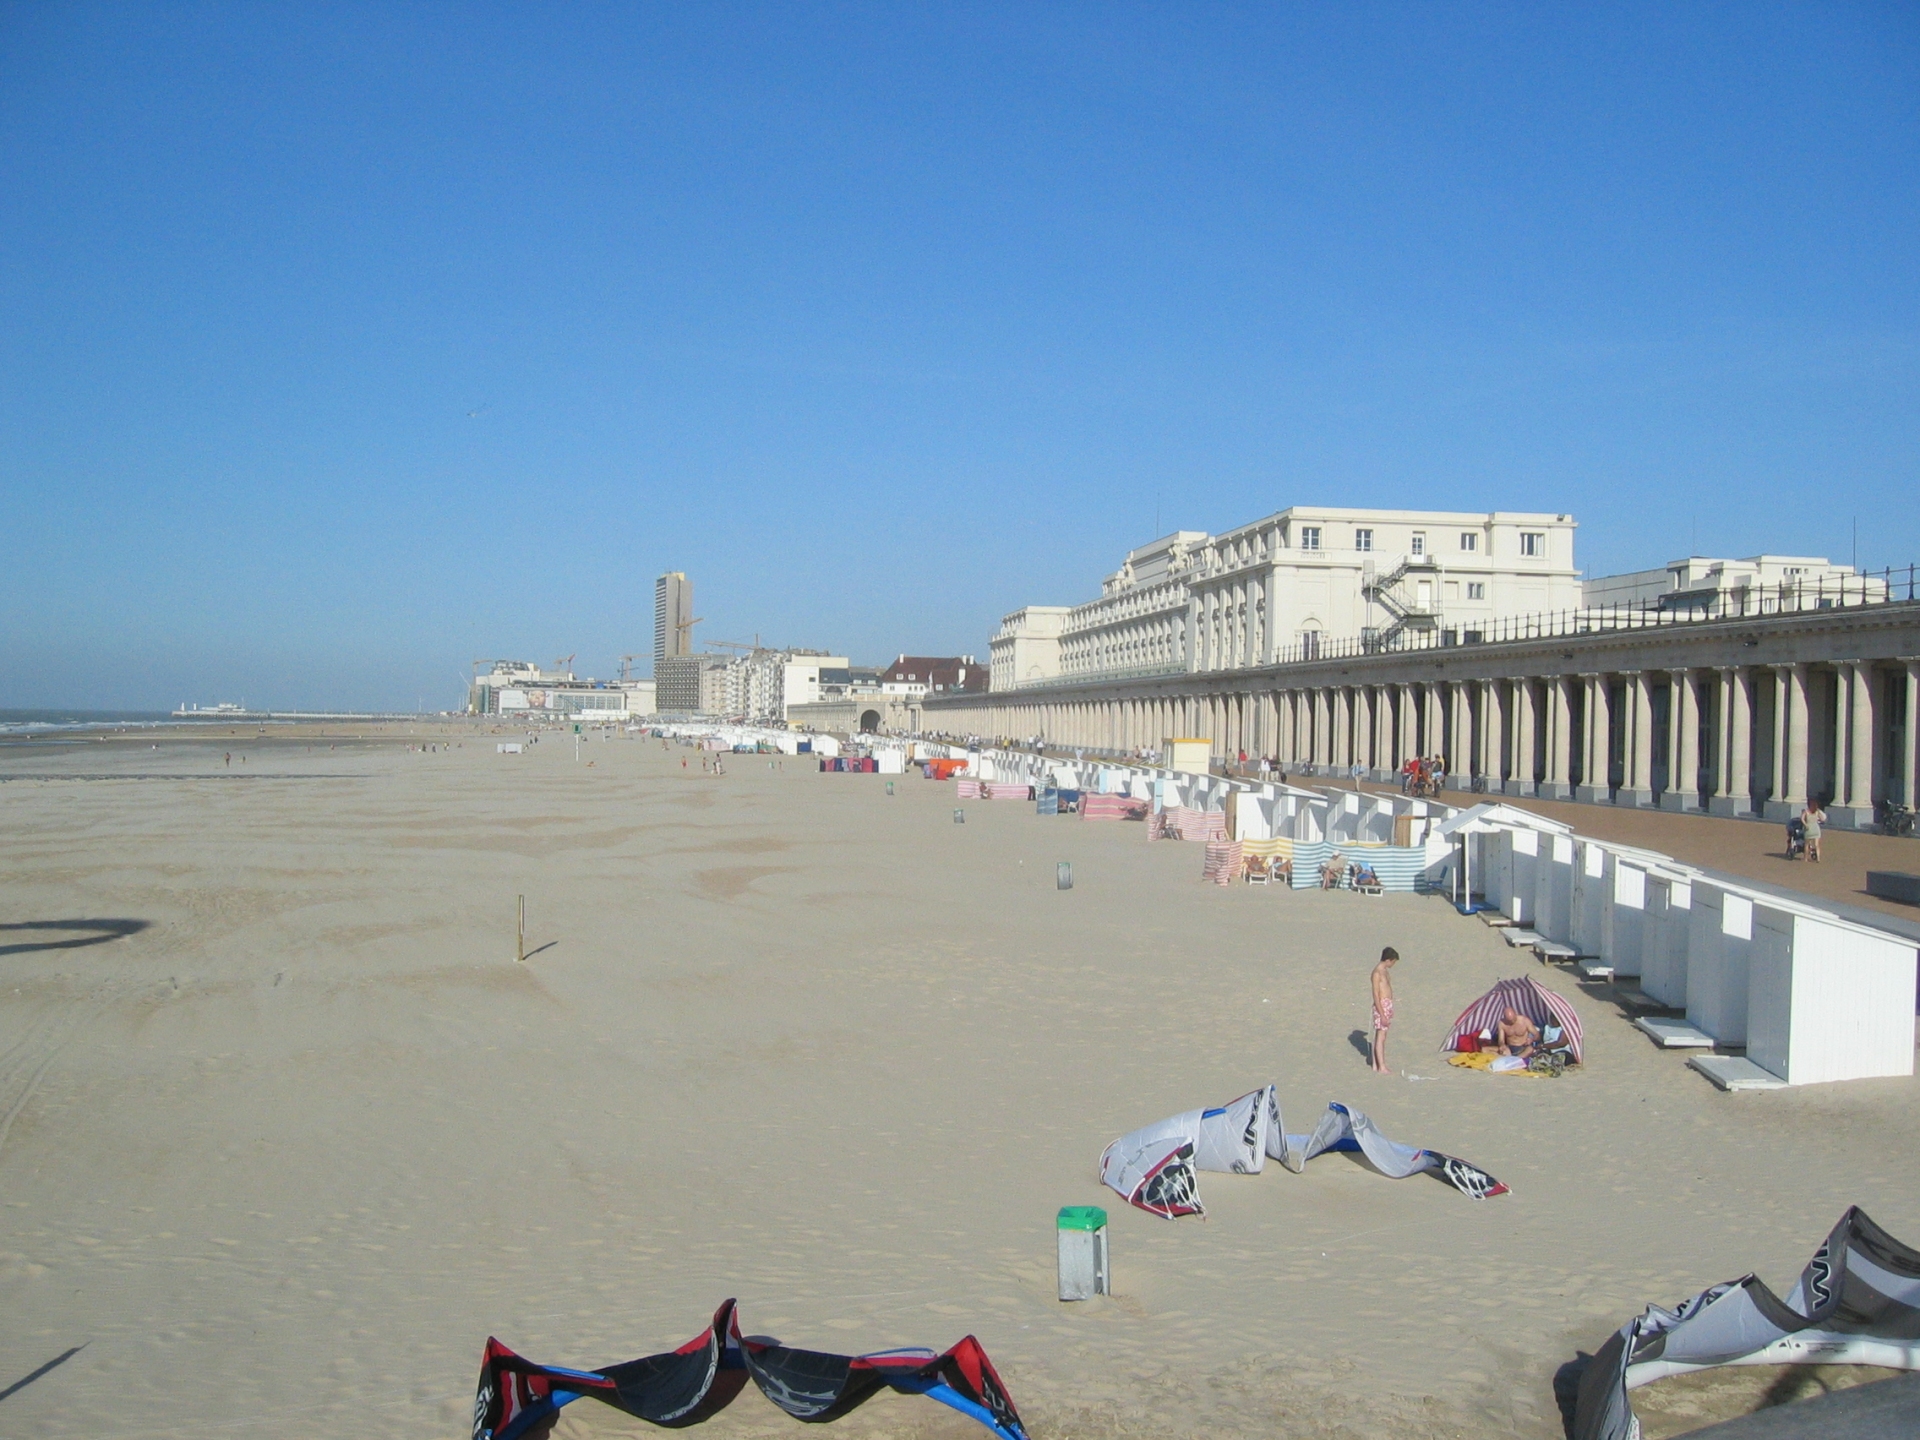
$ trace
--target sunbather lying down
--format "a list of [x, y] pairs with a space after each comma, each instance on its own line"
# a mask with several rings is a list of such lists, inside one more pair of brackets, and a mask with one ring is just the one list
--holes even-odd
[[1539, 1027], [1529, 1018], [1509, 1006], [1493, 1029], [1493, 1048], [1497, 1053], [1524, 1058], [1531, 1055], [1540, 1042], [1541, 1034]]

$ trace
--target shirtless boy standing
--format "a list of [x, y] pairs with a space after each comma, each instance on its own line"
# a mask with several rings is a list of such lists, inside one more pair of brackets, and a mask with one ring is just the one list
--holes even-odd
[[1377, 1072], [1388, 1073], [1385, 1052], [1386, 1034], [1392, 1022], [1394, 1011], [1394, 1000], [1391, 981], [1391, 970], [1400, 957], [1393, 947], [1385, 947], [1371, 975], [1373, 1033], [1371, 1047], [1371, 1068]]

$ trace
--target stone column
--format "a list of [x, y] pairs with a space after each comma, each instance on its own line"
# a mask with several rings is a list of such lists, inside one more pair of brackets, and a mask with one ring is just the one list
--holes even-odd
[[1372, 769], [1373, 730], [1372, 717], [1372, 687], [1358, 685], [1353, 692], [1353, 724], [1354, 746], [1353, 763]]
[[1771, 711], [1769, 796], [1764, 808], [1765, 819], [1783, 821], [1789, 817], [1779, 812], [1785, 790], [1785, 752], [1787, 709], [1787, 673], [1784, 667], [1774, 666], [1765, 672], [1770, 678], [1774, 691]]
[[1505, 786], [1505, 794], [1529, 796], [1536, 794], [1535, 747], [1535, 707], [1531, 682], [1525, 678], [1511, 680], [1513, 697], [1512, 752], [1509, 776]]
[[1737, 667], [1729, 667], [1720, 671], [1721, 722], [1716, 731], [1720, 745], [1718, 783], [1709, 807], [1710, 813], [1741, 817], [1752, 815], [1750, 788], [1752, 712], [1749, 674]]
[[1792, 818], [1806, 806], [1810, 755], [1809, 667], [1803, 663], [1787, 667], [1787, 702], [1785, 710], [1785, 774], [1784, 793], [1777, 796], [1782, 808], [1782, 818]]
[[1905, 730], [1902, 760], [1903, 802], [1911, 809], [1916, 807], [1916, 779], [1920, 777], [1920, 659], [1908, 659], [1904, 661], [1905, 677]]
[[1392, 766], [1396, 772], [1414, 753], [1415, 745], [1414, 741], [1416, 712], [1413, 688], [1410, 684], [1403, 683], [1395, 686], [1396, 698], [1395, 741], [1392, 758]]
[[1683, 792], [1681, 798], [1681, 809], [1699, 810], [1700, 802], [1701, 671], [1690, 669], [1683, 673], [1682, 691], [1685, 707], [1684, 723], [1681, 735], [1681, 757]]
[[1732, 772], [1728, 781], [1727, 792], [1733, 803], [1731, 813], [1743, 817], [1753, 815], [1751, 788], [1753, 722], [1752, 713], [1752, 677], [1750, 672], [1735, 667], [1730, 676], [1728, 717], [1729, 735], [1728, 753]]
[[1836, 775], [1836, 789], [1844, 799], [1830, 811], [1833, 823], [1860, 829], [1870, 828], [1874, 823], [1873, 800], [1875, 709], [1872, 663], [1864, 660], [1848, 663], [1842, 672], [1849, 702], [1840, 717], [1843, 724], [1850, 718], [1850, 743], [1845, 745], [1845, 770], [1838, 764], [1840, 745], [1836, 745], [1836, 770], [1844, 774], [1845, 784]]
[[1582, 780], [1575, 793], [1575, 799], [1589, 803], [1608, 803], [1611, 798], [1610, 778], [1611, 732], [1608, 676], [1591, 674], [1584, 677], [1586, 687], [1584, 711]]
[[1652, 785], [1652, 700], [1650, 682], [1645, 672], [1628, 672], [1624, 674], [1623, 719], [1626, 725], [1623, 748], [1623, 783], [1615, 803], [1642, 808], [1652, 807], [1654, 800]]
[[1698, 792], [1699, 753], [1698, 745], [1699, 725], [1697, 672], [1681, 669], [1672, 672], [1669, 724], [1668, 767], [1668, 784], [1660, 803], [1663, 809], [1681, 812], [1697, 811], [1700, 807]]
[[1788, 759], [1790, 694], [1790, 667], [1775, 666], [1770, 669], [1774, 690], [1772, 711], [1770, 785], [1770, 792], [1762, 812], [1767, 820], [1783, 823], [1797, 813], [1797, 809], [1790, 809], [1786, 799], [1788, 792], [1787, 770]]
[[1391, 778], [1392, 754], [1392, 702], [1390, 686], [1371, 686], [1370, 691], [1370, 705], [1372, 722], [1371, 741], [1371, 778], [1377, 782]]
[[1547, 777], [1539, 792], [1544, 798], [1571, 799], [1572, 715], [1569, 694], [1569, 682], [1566, 676], [1554, 676], [1545, 681], [1544, 694], [1548, 721]]
[[1504, 682], [1493, 680], [1482, 681], [1483, 724], [1482, 729], [1482, 758], [1484, 767], [1481, 773], [1486, 782], [1485, 789], [1490, 793], [1502, 793], [1504, 774], [1505, 726], [1500, 697]]
[[1466, 789], [1469, 782], [1471, 746], [1471, 702], [1467, 682], [1455, 680], [1449, 687], [1449, 732], [1445, 754], [1447, 770], [1447, 789]]

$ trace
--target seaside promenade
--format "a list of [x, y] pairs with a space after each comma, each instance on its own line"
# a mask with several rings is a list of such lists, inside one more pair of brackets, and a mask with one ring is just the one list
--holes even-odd
[[[464, 1434], [486, 1335], [547, 1363], [597, 1365], [680, 1344], [730, 1294], [754, 1329], [839, 1352], [980, 1337], [1037, 1436], [1559, 1436], [1553, 1373], [1641, 1308], [1753, 1270], [1783, 1286], [1849, 1203], [1909, 1241], [1920, 1236], [1920, 1081], [1905, 1078], [1726, 1096], [1634, 1032], [1601, 992], [1540, 971], [1581, 1013], [1589, 1063], [1561, 1080], [1513, 1081], [1449, 1069], [1435, 1049], [1462, 1005], [1529, 963], [1440, 901], [1201, 885], [1199, 846], [1146, 843], [1140, 826], [1037, 817], [1031, 804], [969, 802], [958, 826], [951, 784], [815, 771], [803, 758], [730, 757], [726, 776], [702, 775], [697, 753], [626, 735], [496, 754], [488, 725], [454, 723], [78, 738], [0, 746], [0, 866], [9, 880], [0, 956], [0, 1301], [11, 1382], [84, 1346], [0, 1403], [0, 1432], [42, 1436]], [[1341, 1159], [1255, 1177], [1204, 1176], [1208, 1219], [1167, 1223], [1123, 1207], [1096, 1179], [1099, 1151], [1124, 1130], [1273, 1081], [1294, 1127], [1338, 1099], [1366, 1109], [1389, 1135], [1471, 1158], [1513, 1189], [1481, 1204], [1426, 1178], [1391, 1183]], [[1053, 1212], [1066, 1203], [1109, 1208], [1116, 1295], [1073, 1307], [1054, 1299]], [[1752, 1406], [1774, 1376], [1726, 1373], [1654, 1386], [1639, 1403], [1652, 1440]], [[1367, 970], [1385, 943], [1401, 950], [1394, 1075], [1371, 1075], [1355, 1038], [1368, 1024]], [[963, 1436], [969, 1423], [914, 1401], [879, 1399], [835, 1427], [840, 1435]], [[800, 1433], [750, 1393], [703, 1433], [719, 1437]], [[616, 1417], [573, 1410], [561, 1435], [632, 1434]], [[529, 960], [514, 962], [516, 896], [527, 896]]]

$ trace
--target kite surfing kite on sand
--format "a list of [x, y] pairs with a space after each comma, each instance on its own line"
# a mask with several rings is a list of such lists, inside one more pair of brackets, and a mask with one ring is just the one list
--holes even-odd
[[726, 1406], [751, 1378], [770, 1401], [798, 1421], [821, 1422], [840, 1418], [883, 1387], [902, 1393], [927, 1395], [975, 1419], [1002, 1440], [1028, 1440], [1017, 1411], [983, 1349], [971, 1334], [941, 1354], [915, 1347], [854, 1357], [795, 1349], [763, 1336], [741, 1336], [733, 1298], [719, 1306], [708, 1329], [671, 1353], [643, 1357], [592, 1371], [535, 1365], [491, 1337], [487, 1342], [474, 1407], [473, 1440], [515, 1440], [547, 1434], [563, 1405], [588, 1397], [655, 1425], [678, 1428], [706, 1420]]
[[1653, 1305], [1614, 1334], [1588, 1365], [1579, 1386], [1572, 1440], [1633, 1440], [1641, 1434], [1628, 1391], [1670, 1376], [1723, 1365], [1862, 1364], [1910, 1370], [1920, 1369], [1920, 1254], [1885, 1232], [1857, 1206], [1848, 1209], [1814, 1255], [1784, 1302], [1754, 1275], [1714, 1286], [1668, 1310]]
[[1189, 1111], [1125, 1135], [1108, 1146], [1100, 1160], [1101, 1180], [1134, 1206], [1169, 1219], [1205, 1213], [1198, 1194], [1198, 1171], [1244, 1174], [1261, 1173], [1267, 1158], [1279, 1160], [1287, 1169], [1300, 1174], [1309, 1160], [1328, 1152], [1356, 1152], [1383, 1175], [1397, 1179], [1432, 1171], [1475, 1200], [1507, 1193], [1507, 1187], [1474, 1165], [1437, 1151], [1409, 1146], [1386, 1138], [1362, 1111], [1333, 1102], [1310, 1135], [1285, 1134], [1275, 1086], [1269, 1085], [1217, 1108]]

